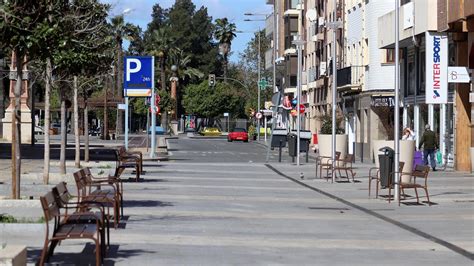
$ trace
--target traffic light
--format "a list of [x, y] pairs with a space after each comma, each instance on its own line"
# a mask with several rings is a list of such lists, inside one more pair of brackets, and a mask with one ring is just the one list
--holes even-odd
[[210, 87], [216, 86], [215, 85], [216, 81], [216, 77], [215, 74], [209, 74], [209, 76], [208, 83]]

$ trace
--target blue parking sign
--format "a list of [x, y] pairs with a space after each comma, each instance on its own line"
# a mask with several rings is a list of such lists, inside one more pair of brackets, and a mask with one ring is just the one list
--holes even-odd
[[150, 56], [128, 56], [124, 58], [124, 95], [132, 97], [150, 97], [152, 93], [151, 93], [154, 86], [154, 57]]

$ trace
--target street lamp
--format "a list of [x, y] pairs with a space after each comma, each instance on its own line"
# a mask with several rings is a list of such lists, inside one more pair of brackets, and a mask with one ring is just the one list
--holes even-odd
[[[258, 92], [257, 107], [257, 112], [261, 112], [260, 108], [261, 88], [260, 84], [261, 78], [261, 29], [259, 26], [258, 31], [258, 75], [257, 88]], [[258, 118], [257, 127], [257, 140], [260, 141], [260, 121]], [[256, 20], [248, 19], [244, 19], [244, 21], [265, 21], [265, 19], [254, 19]]]
[[302, 84], [301, 80], [302, 78], [302, 67], [300, 62], [302, 62], [302, 48], [306, 42], [302, 39], [300, 35], [299, 35], [297, 39], [293, 41], [293, 44], [296, 45], [297, 49], [298, 62], [297, 69], [297, 123], [297, 148], [296, 146], [297, 161], [296, 163], [298, 167], [300, 164], [300, 128], [301, 124], [300, 107], [301, 90]]

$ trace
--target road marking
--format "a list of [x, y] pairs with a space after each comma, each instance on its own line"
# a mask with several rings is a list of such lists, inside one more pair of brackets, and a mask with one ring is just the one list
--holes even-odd
[[309, 185], [305, 183], [286, 175], [275, 168], [269, 164], [265, 164], [267, 167], [279, 175], [300, 185], [335, 200], [355, 209], [357, 209], [367, 214], [380, 219], [396, 226], [407, 231], [429, 240], [449, 249], [459, 254], [472, 260], [474, 260], [474, 254], [458, 246], [417, 229], [401, 222], [400, 222], [371, 210], [343, 199], [339, 197], [327, 192]]

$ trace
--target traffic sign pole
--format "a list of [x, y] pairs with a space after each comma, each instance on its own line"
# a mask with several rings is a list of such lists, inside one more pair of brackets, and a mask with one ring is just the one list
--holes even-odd
[[154, 159], [155, 157], [156, 143], [156, 125], [155, 100], [156, 96], [155, 93], [154, 66], [155, 59], [156, 58], [152, 57], [152, 88], [151, 109], [152, 109], [151, 116], [151, 141], [150, 154], [150, 158]]
[[128, 150], [128, 140], [129, 122], [129, 98], [127, 95], [125, 98], [125, 106], [126, 104], [125, 113], [125, 149]]

